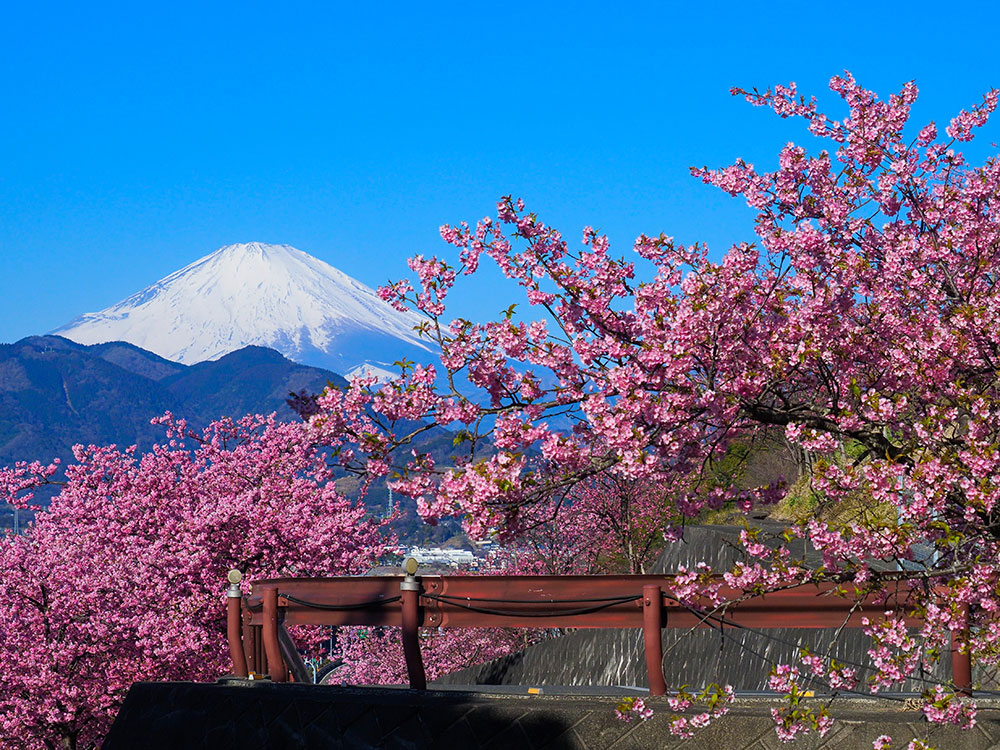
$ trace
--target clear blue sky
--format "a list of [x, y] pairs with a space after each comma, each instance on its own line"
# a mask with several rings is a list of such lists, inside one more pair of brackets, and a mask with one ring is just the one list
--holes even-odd
[[[438, 225], [490, 214], [499, 195], [514, 193], [575, 241], [586, 223], [603, 228], [623, 254], [639, 232], [672, 234], [682, 241], [706, 240], [716, 252], [750, 235], [749, 212], [738, 203], [688, 176], [689, 165], [724, 165], [741, 156], [767, 167], [784, 141], [809, 142], [804, 130], [728, 95], [730, 85], [764, 87], [793, 80], [837, 110], [825, 83], [844, 68], [885, 96], [913, 78], [922, 92], [914, 118], [944, 122], [1000, 81], [998, 10], [988, 3], [857, 5], [808, 3], [466, 3], [456, 3], [68, 3], [5, 3], [0, 25], [0, 342], [45, 332], [80, 314], [109, 305], [224, 244], [254, 240], [293, 244], [373, 286], [407, 274], [406, 256], [450, 251], [437, 236]], [[488, 276], [457, 296], [456, 313], [492, 315], [510, 302]], [[1000, 140], [995, 122], [984, 140]]]

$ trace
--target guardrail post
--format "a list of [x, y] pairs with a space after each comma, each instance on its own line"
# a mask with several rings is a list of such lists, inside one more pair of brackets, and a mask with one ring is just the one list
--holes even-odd
[[401, 597], [402, 640], [409, 681], [411, 689], [426, 690], [426, 677], [419, 646], [418, 634], [419, 614], [419, 598], [422, 587], [420, 581], [415, 575], [418, 565], [414, 558], [407, 558], [405, 565], [405, 576], [400, 585]]
[[[967, 625], [961, 630], [952, 632], [951, 640], [952, 656], [952, 680], [958, 694], [965, 696], [972, 696], [972, 688], [971, 651], [968, 645], [969, 619], [969, 610], [968, 605], [962, 605], [961, 609]], [[965, 653], [959, 652], [959, 643], [965, 641], [966, 649]]]
[[278, 634], [278, 592], [276, 588], [268, 588], [263, 591], [262, 601], [263, 609], [263, 642], [268, 665], [269, 676], [273, 682], [287, 682], [285, 665], [282, 658]]
[[246, 659], [248, 674], [257, 674], [263, 671], [258, 663], [259, 660], [257, 656], [259, 648], [257, 641], [257, 634], [260, 628], [248, 625], [248, 620], [245, 616], [243, 620], [243, 642]]
[[242, 604], [242, 592], [239, 586], [243, 576], [240, 571], [235, 569], [228, 572], [229, 587], [227, 591], [227, 636], [230, 654], [235, 676], [244, 678], [248, 676], [248, 666], [243, 641]]
[[659, 585], [644, 585], [643, 590], [643, 631], [646, 663], [648, 678], [649, 690], [651, 695], [664, 695], [667, 691], [662, 669], [662, 635], [661, 631], [663, 626], [662, 611], [662, 594]]

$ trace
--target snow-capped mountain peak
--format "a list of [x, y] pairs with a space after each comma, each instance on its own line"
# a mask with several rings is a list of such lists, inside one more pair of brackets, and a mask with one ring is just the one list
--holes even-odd
[[328, 264], [294, 247], [253, 242], [224, 246], [101, 312], [85, 314], [51, 332], [84, 344], [123, 340], [185, 365], [214, 359], [251, 344], [274, 348], [293, 360], [344, 373], [366, 365], [381, 369], [402, 358], [420, 361], [431, 359], [432, 346], [413, 330], [421, 322], [417, 314], [396, 312], [370, 288]]

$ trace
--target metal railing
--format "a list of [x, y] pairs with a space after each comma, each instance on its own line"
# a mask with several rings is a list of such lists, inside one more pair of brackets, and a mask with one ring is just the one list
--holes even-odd
[[[720, 606], [707, 601], [682, 602], [672, 594], [672, 575], [542, 576], [416, 576], [416, 562], [408, 559], [406, 576], [318, 578], [285, 578], [254, 581], [249, 596], [241, 594], [238, 571], [230, 574], [227, 626], [230, 654], [236, 676], [269, 675], [274, 682], [309, 682], [308, 673], [285, 626], [294, 625], [327, 625], [400, 626], [410, 688], [426, 689], [426, 678], [418, 641], [418, 627], [642, 628], [650, 694], [665, 694], [661, 629], [718, 627], [761, 628], [817, 628], [862, 627], [863, 616], [877, 622], [887, 612], [902, 618], [909, 627], [921, 623], [912, 613], [911, 589], [902, 581], [894, 591], [870, 593], [851, 584], [807, 583], [755, 596], [717, 580]], [[968, 695], [971, 690], [971, 664], [966, 631], [952, 633], [952, 679], [957, 690]]]

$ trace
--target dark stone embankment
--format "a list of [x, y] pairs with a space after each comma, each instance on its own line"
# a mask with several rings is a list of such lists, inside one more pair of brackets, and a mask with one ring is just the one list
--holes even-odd
[[337, 749], [342, 750], [496, 750], [636, 750], [655, 748], [726, 750], [775, 750], [786, 747], [814, 750], [870, 748], [878, 735], [891, 734], [899, 747], [912, 738], [924, 739], [939, 750], [1000, 750], [1000, 703], [983, 704], [976, 727], [967, 731], [927, 724], [921, 713], [901, 701], [837, 699], [832, 708], [837, 721], [825, 739], [811, 735], [790, 746], [778, 742], [770, 712], [774, 700], [741, 698], [729, 714], [686, 741], [670, 736], [667, 727], [670, 712], [663, 698], [647, 699], [657, 713], [647, 722], [625, 724], [614, 717], [615, 696], [500, 695], [453, 691], [416, 691], [386, 688], [351, 688], [231, 681], [221, 684], [171, 683], [138, 683], [134, 685], [104, 746], [104, 750], [202, 748], [225, 750]]

